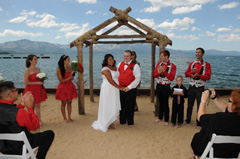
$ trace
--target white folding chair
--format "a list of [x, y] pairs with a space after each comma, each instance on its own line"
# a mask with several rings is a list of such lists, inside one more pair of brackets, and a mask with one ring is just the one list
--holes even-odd
[[12, 134], [14, 133], [0, 134], [0, 140], [8, 140], [19, 141], [23, 141], [22, 155], [16, 155], [2, 154], [0, 151], [0, 159], [29, 159], [31, 157], [32, 159], [36, 159], [36, 157], [34, 153], [34, 152], [37, 148], [32, 149], [32, 148], [28, 140], [24, 131], [20, 132], [22, 133]]
[[[206, 159], [207, 157], [208, 152], [209, 154], [209, 158], [207, 159], [219, 159], [217, 158], [212, 157], [214, 156], [214, 151], [212, 146], [213, 144], [222, 143], [229, 143], [240, 144], [240, 136], [225, 136], [213, 134], [211, 139], [205, 149], [200, 159]], [[240, 151], [239, 154], [238, 158], [240, 158]]]

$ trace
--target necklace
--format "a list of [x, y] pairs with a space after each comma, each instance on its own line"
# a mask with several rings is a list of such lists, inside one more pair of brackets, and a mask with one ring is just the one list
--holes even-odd
[[29, 71], [34, 73], [38, 71], [37, 70], [35, 67], [32, 69], [29, 68]]

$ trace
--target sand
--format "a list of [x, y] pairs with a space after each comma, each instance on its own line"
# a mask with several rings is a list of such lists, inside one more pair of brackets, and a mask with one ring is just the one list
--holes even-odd
[[[190, 145], [193, 135], [200, 130], [196, 128], [196, 104], [194, 107], [191, 124], [184, 125], [180, 128], [168, 126], [163, 126], [164, 122], [156, 123], [152, 122], [158, 118], [153, 115], [154, 107], [154, 103], [150, 103], [150, 96], [137, 96], [137, 102], [139, 106], [139, 111], [135, 113], [135, 124], [133, 128], [130, 128], [126, 125], [122, 125], [118, 126], [118, 121], [115, 122], [116, 130], [110, 130], [105, 133], [99, 130], [94, 130], [91, 126], [92, 122], [98, 119], [97, 118], [99, 96], [94, 97], [95, 102], [90, 102], [90, 99], [88, 95], [85, 96], [85, 115], [78, 115], [78, 110], [77, 99], [74, 99], [72, 105], [73, 106], [72, 117], [75, 121], [72, 123], [64, 123], [60, 110], [60, 101], [55, 100], [55, 94], [50, 94], [49, 92], [47, 101], [41, 103], [41, 112], [44, 125], [33, 133], [50, 129], [55, 132], [55, 138], [47, 156], [48, 159], [129, 159], [154, 159], [158, 158], [165, 159], [171, 159], [175, 158], [180, 159], [192, 159], [192, 151]], [[207, 113], [213, 113], [219, 111], [211, 100], [207, 108]], [[221, 97], [221, 101], [226, 101], [230, 96], [225, 96]], [[170, 111], [172, 107], [172, 98], [169, 98]], [[185, 103], [184, 118], [186, 115], [187, 101]]]

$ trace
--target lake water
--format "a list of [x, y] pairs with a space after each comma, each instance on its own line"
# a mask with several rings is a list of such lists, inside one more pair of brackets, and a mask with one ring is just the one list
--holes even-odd
[[[212, 73], [211, 80], [206, 82], [206, 88], [240, 88], [240, 56], [234, 56], [230, 57], [224, 56], [209, 56], [205, 55], [203, 59], [211, 64], [212, 68]], [[0, 72], [5, 80], [12, 81], [15, 83], [16, 87], [25, 87], [24, 82], [24, 72], [26, 68], [25, 63], [26, 59], [0, 59]], [[56, 75], [57, 64], [59, 59], [62, 54], [49, 54], [43, 56], [50, 56], [50, 59], [43, 59], [39, 58], [37, 66], [41, 68], [41, 72], [47, 73], [48, 78], [45, 82], [45, 87], [57, 87], [59, 82]], [[151, 84], [151, 54], [143, 53], [139, 53], [137, 59], [141, 65], [141, 88], [150, 88]], [[175, 76], [180, 75], [184, 76], [184, 85], [188, 88], [189, 78], [185, 78], [185, 72], [189, 64], [187, 63], [196, 60], [195, 53], [192, 55], [171, 55], [170, 60], [172, 62], [177, 66], [177, 71]], [[102, 80], [101, 75], [101, 66], [105, 53], [94, 53], [93, 58], [93, 68], [94, 88], [100, 88]], [[89, 64], [88, 53], [84, 53], [83, 58], [84, 76], [85, 84], [85, 88], [89, 88]], [[117, 62], [117, 64], [122, 61], [123, 57], [123, 53], [116, 54], [112, 54]], [[77, 54], [68, 54], [70, 61], [77, 60], [76, 57]], [[28, 54], [15, 54], [14, 57], [26, 57]], [[175, 79], [170, 86], [174, 86], [176, 84]], [[0, 55], [0, 57], [5, 57], [10, 55]], [[156, 65], [158, 60], [158, 55], [156, 55]]]

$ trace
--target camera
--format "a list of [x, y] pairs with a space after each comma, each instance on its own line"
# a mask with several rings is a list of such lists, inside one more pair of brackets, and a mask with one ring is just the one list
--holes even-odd
[[209, 91], [209, 98], [212, 94], [211, 90], [207, 90]]
[[72, 75], [72, 76], [76, 76], [75, 75], [76, 72], [73, 72]]

